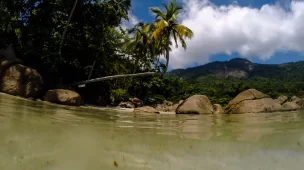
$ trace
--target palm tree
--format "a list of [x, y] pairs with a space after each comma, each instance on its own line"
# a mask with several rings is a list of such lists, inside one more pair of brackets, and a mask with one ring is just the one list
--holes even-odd
[[126, 45], [132, 45], [128, 47], [130, 48], [133, 48], [133, 50], [141, 54], [145, 54], [148, 51], [150, 43], [149, 40], [149, 36], [151, 28], [150, 29], [151, 25], [149, 24], [145, 24], [141, 22], [137, 24], [136, 24], [134, 28], [130, 29], [129, 32], [130, 34], [134, 34], [134, 35], [129, 43], [131, 43]]
[[152, 53], [153, 49], [152, 44], [149, 37], [150, 36], [151, 28], [152, 25], [150, 24], [145, 24], [141, 22], [137, 24], [136, 23], [135, 27], [129, 30], [129, 34], [133, 34], [133, 37], [126, 42], [123, 47], [124, 49], [129, 50], [133, 53], [133, 57], [135, 58], [135, 67], [134, 73], [135, 73], [139, 60], [141, 59], [143, 60], [153, 56]]
[[[166, 60], [166, 64], [163, 70], [164, 74], [167, 71], [169, 62], [169, 53], [171, 50], [170, 46], [172, 45], [171, 37], [175, 42], [176, 47], [178, 47], [177, 39], [179, 39], [181, 43], [183, 48], [186, 49], [187, 45], [186, 46], [185, 37], [190, 39], [193, 37], [193, 33], [190, 29], [183, 25], [177, 24], [177, 17], [182, 7], [176, 6], [176, 2], [177, 1], [173, 0], [169, 5], [163, 4], [166, 10], [165, 13], [158, 8], [151, 8], [151, 11], [156, 14], [155, 18], [155, 22], [152, 24], [146, 24], [140, 23], [133, 28], [131, 31], [134, 35], [130, 41], [126, 42], [125, 48], [129, 50], [136, 53], [134, 54], [139, 56], [136, 57], [148, 57], [152, 60], [156, 61], [156, 67], [159, 63], [159, 55], [165, 55]], [[146, 72], [144, 73], [128, 74], [109, 76], [98, 78], [93, 79], [72, 84], [72, 85], [76, 85], [92, 83], [102, 81], [110, 80], [120, 78], [135, 77], [150, 76], [161, 75], [160, 72]]]
[[163, 4], [164, 8], [165, 6], [165, 11], [160, 10], [162, 9], [157, 8], [153, 8], [149, 9], [155, 14], [155, 20], [154, 24], [156, 28], [152, 33], [151, 37], [155, 40], [159, 40], [161, 42], [165, 41], [165, 50], [166, 66], [164, 70], [164, 72], [166, 72], [168, 68], [169, 63], [169, 59], [170, 45], [172, 44], [171, 39], [172, 38], [174, 39], [176, 47], [178, 47], [177, 39], [179, 39], [183, 48], [186, 49], [187, 47], [185, 40], [185, 38], [187, 38], [191, 39], [193, 36], [193, 32], [187, 27], [183, 25], [177, 23], [177, 17], [182, 7], [176, 5], [176, 0], [172, 0], [169, 4], [170, 5]]
[[123, 47], [126, 50], [130, 50], [133, 55], [136, 61], [135, 63], [135, 67], [137, 67], [139, 60], [145, 60], [145, 61], [149, 60], [149, 61], [154, 63], [155, 67], [159, 67], [159, 60], [161, 55], [163, 55], [166, 48], [166, 44], [167, 42], [163, 39], [152, 39], [151, 36], [154, 31], [156, 28], [154, 24], [147, 24], [140, 22], [133, 27], [135, 28], [130, 29], [128, 33], [132, 35], [132, 38], [127, 41]]

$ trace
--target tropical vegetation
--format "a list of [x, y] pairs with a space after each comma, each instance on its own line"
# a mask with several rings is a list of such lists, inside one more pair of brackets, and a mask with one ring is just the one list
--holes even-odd
[[[22, 60], [24, 65], [30, 66], [38, 71], [44, 79], [44, 86], [45, 90], [53, 88], [66, 87], [76, 82], [94, 78], [114, 75], [155, 72], [155, 76], [116, 79], [89, 84], [84, 88], [72, 87], [82, 95], [86, 102], [97, 104], [103, 104], [116, 103], [129, 97], [138, 97], [146, 101], [153, 101], [154, 96], [155, 83], [165, 81], [159, 72], [167, 72], [170, 48], [173, 40], [177, 44], [177, 37], [185, 48], [185, 38], [190, 38], [194, 35], [189, 28], [178, 24], [177, 20], [179, 12], [182, 8], [173, 0], [168, 5], [164, 4], [164, 10], [156, 8], [150, 8], [155, 14], [155, 23], [138, 23], [134, 28], [126, 29], [121, 27], [122, 22], [128, 19], [128, 14], [131, 10], [131, 0], [81, 0], [56, 0], [52, 1], [34, 0], [1, 0], [0, 5], [0, 49], [13, 45], [18, 57]], [[163, 64], [162, 56], [165, 56], [166, 64]]]
[[83, 88], [72, 86], [82, 96], [86, 103], [103, 105], [116, 104], [131, 97], [137, 97], [143, 100], [145, 104], [153, 104], [162, 102], [166, 100], [177, 102], [194, 94], [204, 94], [210, 97], [213, 103], [225, 104], [240, 92], [249, 88], [255, 88], [274, 97], [282, 94], [290, 96], [304, 91], [303, 74], [304, 63], [291, 63], [284, 65], [282, 70], [269, 66], [265, 66], [263, 71], [257, 71], [257, 74], [244, 78], [233, 78], [219, 77], [214, 74], [193, 69], [188, 72], [195, 77], [174, 76], [166, 74], [169, 65], [171, 48], [180, 46], [186, 49], [186, 40], [193, 37], [192, 31], [178, 22], [179, 13], [183, 9], [173, 0], [167, 4], [163, 4], [163, 8], [150, 8], [151, 12], [155, 15], [154, 23], [138, 23], [132, 28], [125, 29], [121, 26], [123, 21], [128, 20], [128, 14], [131, 10], [131, 0], [54, 0], [50, 1], [38, 0], [0, 0], [0, 49], [13, 45], [18, 57], [22, 60], [24, 64], [37, 70], [44, 79], [44, 91], [53, 88], [70, 88], [69, 85], [77, 82], [94, 78], [116, 75], [133, 74], [151, 72], [155, 73], [154, 76], [129, 77], [92, 83]]

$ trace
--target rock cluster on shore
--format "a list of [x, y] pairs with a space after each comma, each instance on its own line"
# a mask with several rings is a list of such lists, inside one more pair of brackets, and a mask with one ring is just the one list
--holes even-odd
[[[257, 90], [253, 89], [249, 89], [242, 92], [233, 99], [228, 104], [225, 108], [218, 104], [212, 104], [207, 96], [203, 95], [195, 95], [190, 97], [184, 101], [178, 104], [178, 106], [176, 109], [176, 114], [237, 114], [254, 113], [279, 112], [292, 111], [304, 108], [304, 100], [297, 97], [292, 97], [289, 101], [287, 96], [281, 96], [276, 99], [273, 99], [269, 96]], [[156, 107], [157, 110], [162, 111], [160, 107]]]
[[[8, 48], [0, 50], [0, 91], [7, 94], [18, 96], [26, 98], [30, 98], [34, 99], [37, 98], [42, 89], [43, 81], [41, 75], [35, 70], [29, 67], [22, 65], [22, 61], [17, 58], [15, 54], [14, 50], [10, 45]], [[44, 99], [46, 101], [59, 104], [68, 105], [79, 106], [81, 103], [81, 99], [80, 95], [76, 92], [70, 90], [58, 89], [50, 90], [46, 92]]]

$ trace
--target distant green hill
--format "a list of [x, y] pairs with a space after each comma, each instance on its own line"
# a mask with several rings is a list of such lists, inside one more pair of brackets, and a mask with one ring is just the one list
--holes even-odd
[[186, 69], [179, 69], [171, 71], [168, 75], [174, 76], [181, 77], [185, 78], [189, 80], [195, 80], [203, 76], [214, 75], [219, 78], [244, 78], [261, 77], [275, 79], [289, 79], [300, 80], [304, 81], [304, 61], [294, 62], [282, 64], [261, 64], [253, 63], [248, 60], [240, 58], [236, 58], [229, 61], [221, 62], [217, 61], [200, 66]]
[[282, 64], [257, 64], [245, 59], [236, 58], [229, 61], [221, 62], [213, 62], [201, 66], [185, 69], [180, 69], [174, 70], [168, 73], [169, 77], [178, 77], [182, 78], [196, 88], [195, 93], [207, 94], [215, 103], [225, 104], [242, 91], [250, 88], [254, 88], [267, 94], [275, 98], [281, 95], [285, 95], [290, 96], [294, 95], [303, 96], [304, 92], [304, 61], [294, 62]]

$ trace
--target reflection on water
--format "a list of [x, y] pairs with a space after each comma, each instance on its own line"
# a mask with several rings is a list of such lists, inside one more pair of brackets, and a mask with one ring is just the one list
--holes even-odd
[[[0, 170], [80, 170], [115, 169], [170, 169], [174, 170], [195, 169], [217, 169], [240, 170], [245, 169], [253, 170], [262, 169], [266, 170], [275, 169], [281, 170], [286, 169], [301, 170], [304, 165], [304, 112], [233, 115], [173, 115], [135, 116], [130, 113], [107, 112], [52, 105], [41, 102], [32, 102], [0, 94]], [[114, 161], [118, 162], [118, 167], [114, 166]]]

